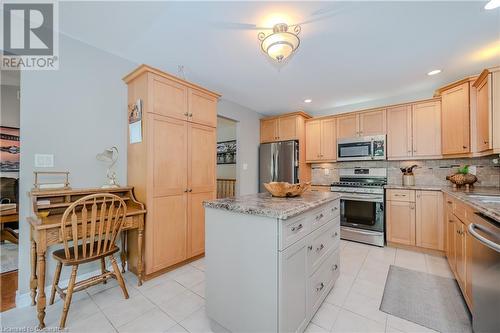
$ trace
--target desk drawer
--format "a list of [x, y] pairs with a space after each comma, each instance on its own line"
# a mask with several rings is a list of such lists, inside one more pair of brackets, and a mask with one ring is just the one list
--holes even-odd
[[309, 274], [312, 275], [318, 268], [321, 264], [333, 251], [339, 247], [340, 241], [340, 217], [335, 218], [311, 234], [308, 246], [308, 258]]
[[398, 190], [390, 189], [386, 191], [386, 194], [387, 200], [394, 201], [411, 202], [415, 202], [415, 191], [413, 190]]

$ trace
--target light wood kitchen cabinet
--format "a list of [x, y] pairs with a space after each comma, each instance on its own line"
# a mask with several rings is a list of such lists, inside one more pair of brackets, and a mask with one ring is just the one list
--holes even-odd
[[366, 136], [381, 135], [386, 134], [386, 110], [381, 108], [380, 110], [376, 110], [364, 112], [359, 112], [359, 136]]
[[328, 118], [319, 120], [307, 121], [305, 125], [306, 129], [306, 162], [336, 161], [336, 118]]
[[188, 121], [212, 127], [217, 127], [217, 104], [218, 98], [212, 95], [207, 94], [197, 90], [189, 89], [189, 97], [188, 104], [189, 108], [188, 117]]
[[455, 227], [456, 231], [455, 240], [456, 269], [456, 275], [459, 285], [464, 286], [466, 279], [466, 262], [465, 258], [466, 248], [465, 227], [463, 223], [457, 218]]
[[439, 191], [420, 191], [416, 191], [416, 246], [436, 250], [443, 251], [445, 250], [444, 245], [445, 233], [443, 222], [443, 194]]
[[[146, 277], [196, 256], [204, 253], [204, 214], [203, 201], [215, 198], [216, 188], [216, 129], [217, 101], [220, 96], [199, 86], [175, 77], [149, 66], [142, 65], [123, 79], [128, 84], [128, 105], [132, 105], [139, 99], [143, 100], [142, 121], [142, 141], [128, 144], [128, 160], [127, 183], [134, 187], [137, 198], [146, 203], [145, 242], [144, 260]], [[138, 236], [129, 232], [129, 241]]]
[[442, 154], [444, 155], [469, 153], [470, 149], [470, 110], [469, 87], [469, 82], [467, 81], [441, 92], [442, 107]]
[[475, 152], [483, 152], [492, 149], [492, 99], [491, 97], [492, 75], [488, 70], [484, 70], [473, 85], [476, 90], [476, 104], [474, 124], [475, 144]]
[[388, 108], [387, 111], [387, 153], [388, 159], [419, 159], [424, 158], [428, 159], [441, 157], [441, 110], [439, 100], [431, 100], [410, 104], [406, 104]]
[[360, 136], [365, 136], [382, 135], [386, 134], [386, 109], [378, 109], [380, 110], [365, 111], [353, 113], [337, 117], [337, 138], [344, 138]]
[[439, 101], [430, 101], [428, 102], [417, 103], [412, 105], [412, 156], [421, 158], [426, 157], [441, 157], [441, 106]]
[[386, 191], [387, 205], [386, 211], [387, 223], [387, 240], [388, 242], [430, 249], [434, 250], [445, 251], [444, 245], [445, 234], [443, 223], [443, 199], [441, 191], [407, 190], [398, 190], [390, 189]]
[[281, 116], [261, 119], [260, 138], [261, 143], [294, 140], [300, 140], [304, 130], [304, 121], [310, 118], [310, 116], [303, 112], [293, 112], [295, 113], [286, 114]]
[[261, 120], [260, 124], [260, 139], [261, 143], [273, 142], [278, 140], [278, 118], [274, 118], [272, 119], [267, 119]]
[[447, 209], [445, 222], [447, 231], [446, 244], [446, 254], [450, 268], [455, 272], [456, 270], [456, 254], [455, 249], [456, 229], [457, 223], [455, 218], [451, 209]]
[[415, 203], [408, 201], [387, 201], [386, 215], [387, 217], [387, 241], [395, 243], [414, 246], [416, 242], [415, 237]]

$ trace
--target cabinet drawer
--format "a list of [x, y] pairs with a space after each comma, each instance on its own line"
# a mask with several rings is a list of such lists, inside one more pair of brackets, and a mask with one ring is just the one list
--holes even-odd
[[415, 202], [415, 191], [413, 190], [393, 190], [391, 189], [386, 191], [387, 200], [393, 201], [414, 202]]
[[340, 215], [340, 202], [341, 201], [337, 200], [328, 204], [313, 212], [311, 216], [311, 231], [315, 230], [321, 226], [328, 222], [334, 218]]
[[313, 314], [318, 308], [331, 289], [340, 272], [339, 259], [339, 249], [333, 251], [327, 259], [309, 279], [307, 300], [308, 308]]
[[301, 215], [297, 217], [293, 218], [289, 220], [280, 221], [280, 229], [279, 236], [280, 250], [287, 248], [290, 245], [309, 234], [311, 230], [311, 220], [310, 215]]
[[337, 217], [311, 234], [308, 246], [308, 258], [309, 274], [312, 275], [318, 268], [321, 264], [334, 250], [338, 248], [340, 241], [340, 218]]

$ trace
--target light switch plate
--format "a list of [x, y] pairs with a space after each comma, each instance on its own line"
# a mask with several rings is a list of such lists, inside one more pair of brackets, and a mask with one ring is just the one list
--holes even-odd
[[54, 155], [52, 154], [35, 154], [35, 167], [40, 168], [49, 168], [54, 167]]
[[324, 175], [326, 176], [330, 175], [330, 169], [326, 168], [324, 170]]
[[247, 163], [243, 163], [242, 168], [244, 169], [242, 170], [247, 170], [248, 168], [248, 164]]

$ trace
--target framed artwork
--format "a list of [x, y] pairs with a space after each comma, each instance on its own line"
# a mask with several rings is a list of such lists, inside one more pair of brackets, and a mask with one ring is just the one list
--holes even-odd
[[20, 154], [20, 149], [19, 128], [16, 128], [0, 126], [0, 172], [19, 172]]
[[217, 145], [217, 164], [236, 164], [236, 140], [230, 140], [232, 141], [228, 141], [218, 142]]

